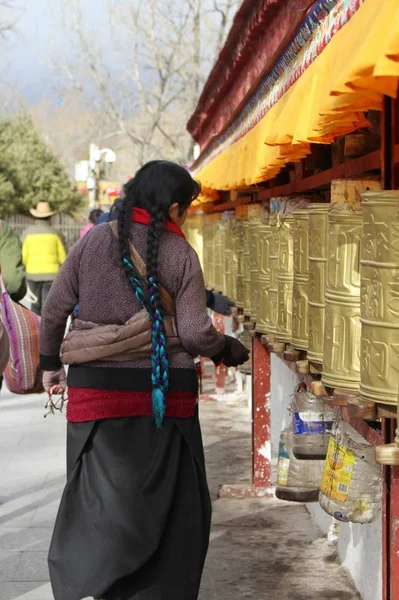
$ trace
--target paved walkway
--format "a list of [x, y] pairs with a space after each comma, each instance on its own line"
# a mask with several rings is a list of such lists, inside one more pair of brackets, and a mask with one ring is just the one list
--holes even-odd
[[[335, 551], [314, 527], [304, 507], [271, 500], [247, 500], [243, 501], [217, 500], [218, 484], [244, 482], [248, 479], [250, 464], [250, 418], [246, 405], [232, 405], [226, 402], [208, 402], [200, 404], [211, 491], [214, 502], [214, 519], [211, 543], [200, 600], [354, 600], [358, 598], [344, 570], [339, 566]], [[58, 415], [44, 420], [44, 396], [15, 397], [3, 390], [0, 397], [0, 521], [0, 600], [54, 600], [48, 582], [46, 557], [54, 520], [64, 480], [65, 450], [65, 421]]]

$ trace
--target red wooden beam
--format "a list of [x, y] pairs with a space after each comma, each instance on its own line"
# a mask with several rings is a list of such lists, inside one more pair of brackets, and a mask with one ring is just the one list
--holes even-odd
[[381, 432], [369, 426], [367, 422], [361, 419], [350, 419], [349, 424], [367, 441], [374, 446], [384, 444], [384, 440], [383, 436]]
[[379, 150], [366, 155], [311, 176], [282, 186], [279, 186], [258, 192], [257, 197], [258, 200], [267, 200], [273, 197], [286, 196], [328, 186], [334, 179], [354, 177], [366, 172], [381, 168], [381, 154]]
[[[383, 600], [397, 600], [399, 596], [399, 467], [383, 467], [383, 536], [382, 543], [383, 551], [382, 555], [383, 565]], [[399, 101], [386, 97], [384, 101], [382, 125], [382, 181], [384, 189], [399, 189]], [[384, 442], [389, 443], [394, 441], [397, 422], [393, 419], [382, 418]]]
[[[390, 515], [390, 508], [389, 495], [391, 479], [391, 474], [390, 467], [383, 467], [382, 494], [382, 581], [382, 600], [390, 600]], [[391, 437], [390, 426], [391, 420], [383, 418], [382, 421], [382, 433], [385, 445], [386, 444], [390, 443]]]
[[203, 203], [203, 204], [191, 207], [189, 211], [190, 214], [197, 213], [210, 213], [223, 212], [229, 210], [234, 210], [238, 206], [250, 204], [252, 201], [252, 196], [241, 196], [237, 198], [237, 200], [219, 203], [215, 202]]
[[[381, 152], [378, 150], [366, 155], [308, 177], [287, 184], [258, 191], [256, 187], [252, 188], [256, 197], [256, 201], [263, 201], [275, 197], [292, 195], [329, 186], [332, 180], [337, 179], [355, 177], [370, 171], [380, 169], [382, 164]], [[252, 196], [246, 195], [240, 197], [233, 201], [219, 203], [211, 202], [192, 207], [189, 213], [207, 213], [222, 212], [233, 209], [237, 206], [248, 204], [252, 202]], [[394, 156], [395, 162], [399, 163], [399, 143], [394, 148]]]

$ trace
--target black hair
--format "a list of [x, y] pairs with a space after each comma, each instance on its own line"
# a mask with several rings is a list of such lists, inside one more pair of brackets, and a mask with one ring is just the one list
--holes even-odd
[[[169, 383], [169, 368], [166, 333], [164, 323], [164, 312], [159, 291], [158, 270], [158, 252], [161, 235], [165, 222], [169, 217], [169, 208], [177, 202], [179, 208], [179, 215], [183, 214], [200, 192], [200, 186], [183, 167], [171, 162], [157, 160], [146, 163], [124, 187], [125, 195], [121, 203], [118, 221], [118, 229], [120, 253], [123, 269], [140, 303], [147, 311], [152, 323], [152, 348], [151, 352], [152, 368], [152, 396], [153, 412], [157, 426], [161, 427], [165, 411], [165, 399]], [[147, 241], [147, 277], [144, 283], [130, 259], [129, 237], [132, 208], [140, 208], [146, 210], [151, 217]]]
[[94, 224], [99, 217], [103, 214], [103, 210], [99, 209], [93, 209], [89, 214], [89, 221]]
[[117, 220], [118, 219], [122, 203], [122, 202], [121, 198], [117, 198], [114, 202], [110, 210], [109, 215], [109, 221]]

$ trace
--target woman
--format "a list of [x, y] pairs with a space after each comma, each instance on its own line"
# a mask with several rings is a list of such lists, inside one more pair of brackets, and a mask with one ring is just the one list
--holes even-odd
[[62, 345], [62, 357], [70, 366], [68, 376], [67, 484], [62, 499], [49, 554], [50, 574], [55, 600], [78, 600], [92, 596], [109, 600], [194, 600], [198, 597], [201, 575], [208, 547], [211, 511], [197, 407], [198, 380], [194, 357], [199, 355], [211, 357], [216, 364], [239, 365], [248, 359], [248, 352], [238, 341], [218, 333], [207, 316], [205, 287], [198, 258], [180, 231], [189, 207], [199, 192], [199, 187], [184, 168], [169, 162], [154, 161], [142, 167], [128, 184], [116, 228], [111, 224], [99, 225], [73, 248], [49, 295], [41, 323], [41, 366], [45, 371], [44, 382], [46, 390], [59, 393], [65, 388], [65, 374], [61, 366], [59, 355], [67, 317], [79, 300], [80, 312], [73, 331]]
[[89, 216], [89, 220], [88, 223], [84, 226], [80, 232], [80, 236], [79, 234], [80, 239], [84, 237], [94, 226], [97, 220], [98, 219], [103, 215], [103, 211], [100, 209], [94, 209], [90, 212]]

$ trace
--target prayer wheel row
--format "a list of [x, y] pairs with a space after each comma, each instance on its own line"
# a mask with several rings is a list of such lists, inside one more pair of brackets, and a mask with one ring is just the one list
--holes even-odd
[[[271, 334], [279, 341], [292, 344], [297, 349], [307, 351], [309, 361], [319, 364], [323, 383], [330, 387], [353, 391], [368, 401], [396, 404], [399, 378], [399, 243], [399, 191], [365, 191], [360, 199], [358, 189], [355, 197], [345, 192], [338, 200], [333, 193], [333, 203], [309, 203], [302, 199], [273, 199], [268, 206], [239, 207], [235, 215], [206, 219], [204, 230], [204, 266], [208, 284], [225, 291], [255, 324], [258, 332]], [[352, 182], [345, 182], [349, 189]]]

